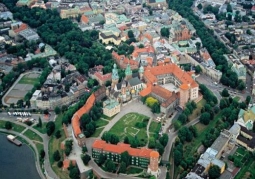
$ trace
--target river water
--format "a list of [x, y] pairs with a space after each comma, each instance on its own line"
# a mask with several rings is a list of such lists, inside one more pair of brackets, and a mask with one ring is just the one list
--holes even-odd
[[3, 179], [40, 179], [40, 177], [35, 166], [35, 157], [34, 153], [31, 148], [30, 148], [25, 144], [24, 144], [20, 147], [19, 147], [12, 143], [7, 140], [6, 135], [2, 134], [0, 134], [0, 178]]

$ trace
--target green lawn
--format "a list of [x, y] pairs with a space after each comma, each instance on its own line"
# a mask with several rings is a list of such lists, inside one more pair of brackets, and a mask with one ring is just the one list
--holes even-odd
[[103, 130], [105, 128], [101, 127], [103, 128], [97, 128], [95, 132], [91, 137], [99, 137], [99, 136]]
[[43, 144], [39, 143], [35, 143], [38, 153], [40, 154], [40, 151], [44, 149], [44, 148]]
[[[135, 137], [135, 135], [138, 139], [140, 141], [144, 144], [147, 143], [148, 138], [147, 140], [146, 126], [140, 129], [135, 126], [137, 122], [143, 122], [143, 119], [147, 118], [149, 118], [145, 116], [137, 113], [129, 113], [125, 115], [112, 127], [112, 128], [109, 132], [116, 135], [120, 137], [120, 140], [123, 140], [125, 136], [131, 137]], [[146, 124], [148, 123], [147, 121]]]
[[53, 154], [58, 149], [61, 154], [61, 160], [63, 160], [63, 153], [60, 148], [60, 143], [65, 139], [65, 135], [62, 126], [62, 120], [63, 114], [59, 114], [55, 121], [55, 131], [60, 130], [61, 132], [61, 138], [57, 139], [56, 138], [53, 134], [53, 136], [51, 136], [49, 143], [49, 154], [50, 162], [54, 171], [58, 177], [59, 176], [62, 179], [70, 179], [68, 170], [66, 171], [61, 171], [63, 170], [57, 167], [57, 163], [55, 161], [54, 163]]
[[103, 118], [109, 121], [113, 119], [116, 115], [115, 115], [111, 117], [109, 117], [103, 114], [101, 117], [102, 118]]
[[238, 102], [240, 99], [240, 97], [238, 96], [234, 96], [236, 97], [232, 98]]
[[197, 104], [197, 107], [193, 112], [191, 115], [190, 114], [188, 118], [190, 122], [191, 121], [198, 117], [199, 114], [200, 116], [200, 112], [202, 108], [206, 103], [205, 99], [200, 100]]
[[30, 84], [34, 85], [38, 80], [38, 78], [29, 78], [25, 76], [23, 76], [19, 81], [18, 83], [21, 84]]
[[160, 122], [152, 121], [151, 122], [149, 128], [150, 136], [155, 138], [156, 140], [158, 137], [161, 126], [161, 123]]
[[149, 128], [149, 132], [153, 133], [160, 130], [161, 124], [160, 122], [152, 121], [151, 122]]
[[[13, 123], [12, 124], [13, 128], [11, 129], [14, 131], [19, 132], [19, 133], [23, 131], [26, 127]], [[6, 121], [4, 121], [0, 120], [0, 128], [5, 129], [5, 125]]]
[[24, 134], [24, 136], [28, 137], [30, 140], [35, 140], [36, 141], [43, 142], [42, 138], [37, 134], [32, 131], [28, 129]]
[[45, 134], [46, 134], [46, 124], [48, 123], [42, 123], [42, 127], [37, 127], [37, 125], [36, 125], [32, 127], [40, 132], [40, 133]]
[[130, 167], [128, 168], [126, 173], [129, 174], [138, 174], [144, 171], [142, 170], [144, 169], [134, 167]]
[[100, 118], [99, 120], [95, 121], [97, 129], [99, 127], [101, 127], [106, 125], [110, 122], [107, 122], [107, 121]]

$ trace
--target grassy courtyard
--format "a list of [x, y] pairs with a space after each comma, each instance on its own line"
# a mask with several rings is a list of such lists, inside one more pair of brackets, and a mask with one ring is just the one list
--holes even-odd
[[34, 85], [38, 80], [38, 78], [29, 78], [25, 76], [23, 76], [19, 81], [18, 83], [21, 84], [29, 84]]
[[[148, 140], [147, 136], [146, 127], [148, 123], [148, 120], [146, 121], [143, 119], [149, 119], [147, 118], [149, 117], [136, 113], [129, 113], [125, 115], [112, 127], [112, 128], [109, 132], [116, 135], [120, 137], [120, 140], [123, 140], [125, 136], [131, 137], [135, 137], [136, 136], [139, 141], [144, 144], [146, 144]], [[137, 125], [139, 123], [143, 123], [146, 124], [142, 127], [139, 127], [138, 129]]]

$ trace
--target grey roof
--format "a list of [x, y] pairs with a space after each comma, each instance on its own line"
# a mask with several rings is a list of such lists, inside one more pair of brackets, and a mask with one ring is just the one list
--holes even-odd
[[142, 81], [137, 77], [131, 79], [127, 82], [129, 82], [131, 86], [135, 86], [142, 83]]

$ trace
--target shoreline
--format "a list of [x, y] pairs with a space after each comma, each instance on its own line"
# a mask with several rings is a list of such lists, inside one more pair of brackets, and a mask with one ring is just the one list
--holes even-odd
[[[42, 169], [40, 165], [40, 161], [39, 154], [35, 145], [32, 141], [25, 136], [19, 134], [18, 132], [6, 130], [7, 129], [0, 129], [0, 134], [4, 135], [11, 134], [12, 134], [21, 138], [22, 138], [22, 142], [24, 142], [26, 146], [27, 145], [30, 150], [32, 150], [34, 157], [35, 166], [39, 176], [42, 178], [40, 179], [46, 179], [46, 177], [43, 173]], [[16, 144], [11, 144], [14, 145]], [[17, 148], [19, 147], [18, 145]]]

